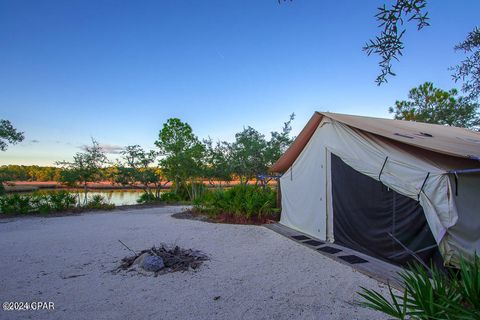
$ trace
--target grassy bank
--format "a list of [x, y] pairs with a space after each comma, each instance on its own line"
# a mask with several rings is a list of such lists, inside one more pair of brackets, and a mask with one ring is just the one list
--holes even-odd
[[76, 195], [66, 191], [61, 191], [53, 193], [14, 194], [10, 195], [5, 195], [0, 197], [0, 214], [4, 215], [25, 214], [48, 214], [69, 211], [82, 211], [96, 209], [112, 209], [116, 206], [107, 202], [103, 197], [95, 195], [83, 203], [79, 203], [78, 199]]

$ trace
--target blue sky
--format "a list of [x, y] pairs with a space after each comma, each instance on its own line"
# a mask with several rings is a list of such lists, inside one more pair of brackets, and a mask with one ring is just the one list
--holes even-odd
[[405, 99], [409, 90], [427, 80], [444, 89], [460, 86], [453, 82], [448, 68], [458, 63], [463, 55], [453, 52], [453, 46], [462, 40], [479, 22], [480, 0], [446, 1], [429, 1], [431, 27], [416, 33], [414, 25], [408, 25], [403, 59], [393, 67], [398, 76], [378, 88], [374, 82], [378, 70], [378, 57], [367, 57], [361, 50], [363, 44], [378, 32], [377, 23], [373, 17], [382, 1], [357, 0], [343, 1], [317, 1], [297, 0], [280, 4], [276, 0], [160, 1], [44, 1], [0, 0], [0, 118], [7, 119], [26, 134], [26, 141], [0, 154], [0, 164], [30, 164], [51, 165], [57, 160], [67, 160], [94, 136], [101, 143], [114, 147], [137, 144], [151, 149], [163, 123], [170, 117], [178, 117], [189, 123], [200, 138], [232, 140], [236, 132], [249, 125], [268, 135], [270, 131], [279, 129], [290, 113], [295, 112], [297, 116], [293, 124], [293, 133], [298, 133], [315, 110], [383, 117], [391, 117], [386, 110], [398, 99]]

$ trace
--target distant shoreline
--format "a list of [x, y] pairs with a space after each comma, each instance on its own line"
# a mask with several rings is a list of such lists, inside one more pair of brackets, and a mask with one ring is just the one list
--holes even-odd
[[[40, 190], [67, 190], [78, 189], [80, 188], [70, 187], [54, 181], [41, 182], [19, 181], [12, 182], [5, 182], [4, 187], [7, 193], [24, 192], [30, 192]], [[101, 182], [97, 183], [88, 183], [86, 187], [90, 190], [141, 190], [142, 188], [138, 186], [130, 186], [114, 185], [108, 182]], [[161, 189], [170, 189], [170, 184], [167, 185]]]
[[[26, 192], [31, 192], [39, 190], [53, 190], [80, 189], [67, 186], [55, 181], [47, 181], [43, 182], [35, 181], [12, 181], [3, 183], [7, 193]], [[116, 185], [105, 181], [106, 182], [90, 183], [86, 184], [89, 190], [142, 190], [142, 187], [138, 186], [128, 186]], [[205, 181], [204, 184], [208, 187], [212, 187], [219, 186], [228, 187], [236, 185], [240, 183], [237, 179], [228, 183], [224, 181], [216, 182], [212, 185]], [[162, 190], [169, 190], [172, 185], [171, 181], [162, 186]], [[272, 181], [268, 184], [272, 186], [276, 185], [276, 181]], [[249, 180], [249, 184], [254, 184], [255, 182]]]

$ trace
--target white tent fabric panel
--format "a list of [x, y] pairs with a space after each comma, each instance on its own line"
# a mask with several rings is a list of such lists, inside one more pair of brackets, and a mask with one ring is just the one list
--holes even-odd
[[[328, 118], [324, 118], [307, 144], [290, 169], [281, 177], [282, 199], [282, 214], [281, 223], [325, 240], [326, 228], [326, 207], [325, 202], [326, 194], [324, 166], [326, 150], [335, 154], [355, 170], [381, 182], [398, 193], [419, 201], [423, 208], [428, 223], [446, 263], [458, 261], [459, 255], [472, 253], [472, 244], [469, 239], [479, 236], [475, 234], [471, 234], [466, 230], [452, 234], [448, 230], [457, 224], [458, 216], [450, 180], [444, 169], [420, 155], [406, 152], [394, 143], [388, 143], [374, 135], [358, 130]], [[474, 250], [480, 253], [480, 243], [476, 241]], [[475, 206], [480, 206], [480, 198], [477, 197]]]
[[[480, 191], [479, 174], [472, 173], [470, 174], [462, 174], [458, 175], [458, 194], [456, 197], [456, 206], [459, 214], [457, 223], [448, 231], [449, 236], [452, 238], [451, 245], [455, 251], [465, 252], [465, 248], [469, 252], [476, 252], [480, 255], [480, 231], [480, 217], [479, 201]], [[453, 177], [451, 177], [451, 183], [453, 187], [455, 184]]]
[[314, 135], [305, 148], [309, 150], [308, 152], [303, 152], [297, 159], [290, 169], [282, 176], [280, 180], [282, 192], [282, 211], [280, 223], [297, 230], [304, 232], [320, 239], [325, 240], [326, 234], [326, 217], [325, 190], [326, 186], [325, 171], [325, 148], [319, 146], [318, 136]]

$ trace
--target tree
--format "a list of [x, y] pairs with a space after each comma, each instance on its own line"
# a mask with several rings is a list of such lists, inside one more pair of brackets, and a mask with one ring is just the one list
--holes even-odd
[[[162, 186], [162, 177], [158, 168], [153, 166], [158, 157], [158, 152], [152, 150], [146, 151], [138, 145], [127, 146], [121, 153], [123, 161], [119, 161], [115, 167], [114, 177], [114, 181], [123, 185], [128, 185], [133, 187], [140, 184], [144, 192], [156, 198], [160, 198], [160, 193]], [[151, 187], [153, 184], [153, 192]]]
[[209, 183], [213, 185], [215, 180], [218, 181], [230, 181], [232, 177], [232, 169], [230, 151], [230, 143], [223, 141], [218, 141], [214, 146], [212, 139], [210, 138], [205, 140], [204, 141], [205, 151], [204, 160], [203, 177], [208, 179]]
[[478, 103], [474, 103], [463, 97], [457, 97], [458, 92], [455, 88], [447, 91], [434, 87], [432, 83], [426, 82], [418, 87], [411, 89], [408, 95], [409, 100], [395, 101], [395, 107], [390, 107], [389, 112], [394, 114], [395, 119], [430, 123], [462, 127], [473, 129], [478, 129], [480, 124], [480, 118], [477, 112], [478, 108]]
[[[155, 144], [159, 149], [159, 155], [162, 157], [159, 162], [160, 167], [167, 179], [174, 182], [174, 189], [177, 195], [182, 187], [186, 191], [192, 201], [195, 196], [194, 184], [195, 180], [201, 176], [203, 165], [204, 147], [192, 130], [191, 126], [177, 118], [170, 118], [164, 124], [162, 129], [159, 133], [159, 137]], [[190, 187], [187, 186], [190, 181]]]
[[[396, 76], [392, 69], [392, 63], [395, 59], [398, 62], [403, 53], [404, 47], [403, 37], [406, 32], [405, 24], [411, 21], [416, 22], [417, 30], [430, 26], [427, 8], [427, 0], [395, 0], [392, 4], [380, 6], [375, 17], [379, 23], [380, 35], [370, 40], [364, 45], [363, 49], [369, 56], [373, 54], [380, 56], [380, 73], [375, 80], [378, 85], [388, 82], [388, 76]], [[467, 94], [470, 100], [476, 100], [480, 95], [480, 29], [476, 26], [467, 36], [465, 40], [453, 48], [456, 50], [470, 55], [458, 65], [451, 68], [454, 72], [452, 76], [456, 82], [463, 81], [462, 91]], [[278, 0], [279, 4], [288, 0]]]
[[428, 13], [426, 10], [427, 0], [396, 0], [395, 3], [388, 7], [384, 4], [383, 6], [378, 8], [378, 12], [375, 16], [380, 23], [379, 27], [382, 28], [380, 35], [366, 43], [363, 48], [367, 55], [376, 54], [380, 56], [381, 60], [379, 63], [380, 69], [380, 75], [378, 75], [376, 81], [378, 85], [387, 82], [387, 76], [396, 76], [392, 69], [392, 60], [399, 60], [399, 56], [402, 56], [402, 50], [404, 49], [403, 36], [406, 31], [404, 24], [405, 22], [416, 21], [418, 31], [429, 25], [428, 20]]
[[24, 133], [22, 132], [17, 131], [17, 129], [13, 127], [13, 126], [10, 121], [2, 119], [0, 119], [0, 151], [4, 151], [8, 148], [8, 144], [15, 144], [20, 142], [24, 140]]
[[233, 173], [239, 177], [241, 184], [245, 183], [245, 184], [257, 174], [266, 172], [268, 168], [265, 158], [265, 152], [267, 145], [264, 135], [260, 133], [252, 127], [249, 126], [235, 135], [235, 141], [230, 146], [232, 169]]
[[468, 93], [468, 97], [470, 100], [474, 100], [478, 98], [480, 94], [480, 29], [476, 26], [473, 31], [469, 33], [467, 39], [453, 48], [457, 51], [461, 51], [469, 56], [458, 65], [450, 69], [454, 70], [453, 78], [456, 82], [460, 80], [463, 81], [462, 90], [463, 92]]
[[271, 132], [271, 139], [267, 143], [265, 158], [267, 166], [270, 167], [276, 162], [292, 143], [294, 139], [293, 137], [289, 137], [292, 129], [291, 124], [295, 117], [295, 115], [293, 112], [289, 117], [289, 121], [285, 122], [281, 132]]
[[[11, 144], [15, 144], [24, 140], [24, 133], [16, 130], [13, 126], [8, 120], [0, 119], [0, 151], [6, 151], [9, 143]], [[4, 194], [5, 190], [3, 184], [4, 179], [0, 178], [0, 194]]]
[[87, 205], [87, 196], [88, 190], [87, 186], [88, 182], [97, 182], [102, 180], [103, 176], [102, 168], [108, 162], [105, 154], [98, 142], [92, 138], [92, 146], [85, 146], [85, 152], [79, 152], [74, 155], [72, 162], [62, 161], [56, 163], [64, 168], [61, 177], [61, 181], [66, 184], [73, 187], [77, 186], [78, 184], [82, 186], [84, 190], [84, 205]]

